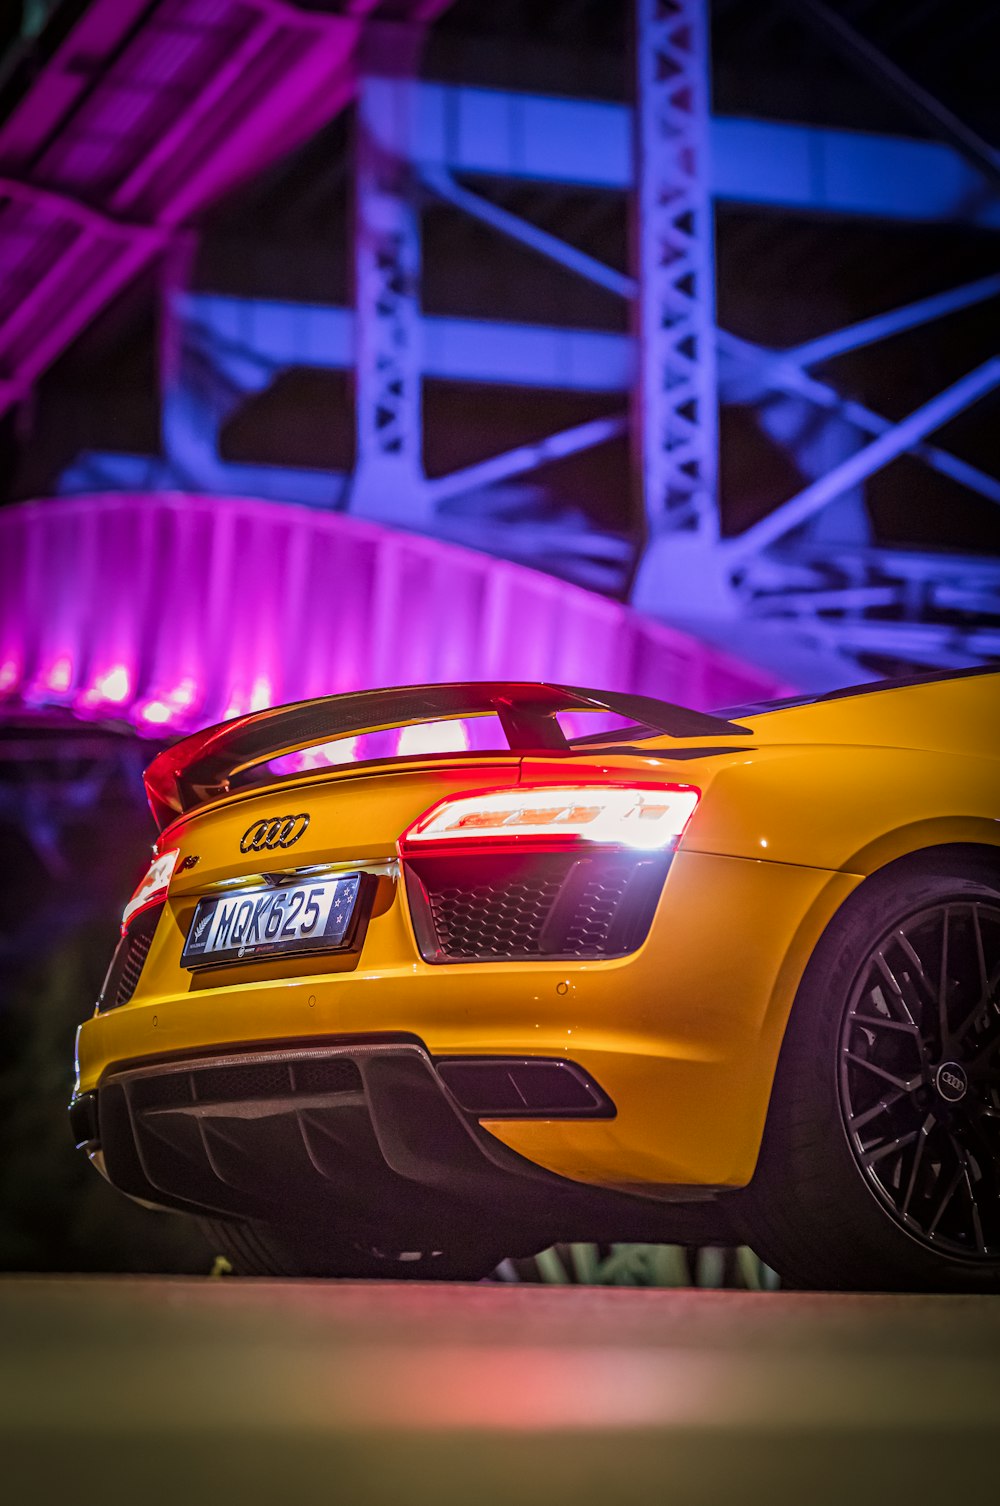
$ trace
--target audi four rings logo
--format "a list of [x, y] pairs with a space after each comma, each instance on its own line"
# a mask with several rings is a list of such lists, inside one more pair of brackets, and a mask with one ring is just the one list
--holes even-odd
[[288, 848], [298, 841], [307, 829], [310, 819], [307, 813], [259, 819], [244, 834], [239, 844], [242, 853]]

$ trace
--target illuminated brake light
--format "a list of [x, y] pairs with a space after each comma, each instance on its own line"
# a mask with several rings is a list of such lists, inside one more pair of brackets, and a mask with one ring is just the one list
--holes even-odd
[[162, 902], [166, 897], [171, 879], [179, 854], [179, 850], [173, 849], [155, 857], [146, 873], [134, 892], [124, 910], [121, 925], [122, 935], [127, 929], [129, 924], [139, 912], [155, 904]]
[[665, 850], [679, 840], [699, 801], [700, 791], [694, 787], [677, 785], [645, 786], [597, 785], [518, 787], [446, 798], [419, 817], [400, 839], [401, 854], [436, 844], [516, 845], [526, 841], [538, 846], [590, 843], [645, 850]]

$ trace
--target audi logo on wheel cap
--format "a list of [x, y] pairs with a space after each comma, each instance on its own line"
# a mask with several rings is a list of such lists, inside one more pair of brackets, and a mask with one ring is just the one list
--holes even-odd
[[310, 819], [307, 813], [260, 819], [248, 828], [240, 842], [240, 851], [246, 853], [288, 848], [298, 841], [307, 829]]
[[967, 1072], [960, 1063], [949, 1061], [939, 1067], [936, 1074], [935, 1083], [938, 1092], [948, 1103], [957, 1103], [965, 1096], [969, 1085]]

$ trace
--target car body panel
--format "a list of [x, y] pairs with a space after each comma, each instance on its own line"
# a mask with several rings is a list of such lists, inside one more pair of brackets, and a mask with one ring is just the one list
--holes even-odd
[[922, 847], [962, 841], [1000, 844], [1000, 824], [997, 820], [997, 761], [949, 754], [945, 771], [941, 755], [917, 750], [816, 744], [801, 748], [784, 744], [757, 748], [712, 770], [711, 798], [702, 800], [685, 835], [685, 848], [867, 874], [898, 857]]
[[995, 669], [931, 675], [917, 681], [859, 686], [823, 697], [775, 707], [765, 712], [738, 716], [741, 723], [752, 728], [755, 740], [770, 743], [792, 743], [802, 746], [817, 743], [918, 750], [962, 756], [995, 756], [1000, 725], [1000, 674]]
[[[214, 1046], [381, 1032], [416, 1035], [433, 1055], [564, 1055], [589, 1071], [618, 1107], [615, 1121], [486, 1125], [504, 1142], [554, 1171], [602, 1184], [673, 1183], [743, 1184], [752, 1172], [783, 1025], [805, 960], [828, 919], [857, 881], [854, 877], [758, 861], [678, 854], [667, 879], [649, 941], [631, 957], [603, 962], [506, 962], [437, 968], [418, 958], [397, 874], [384, 868], [360, 967], [354, 957], [275, 963], [239, 965], [189, 975], [180, 971], [180, 953], [194, 907], [194, 898], [171, 901], [147, 960], [142, 989], [128, 1005], [93, 1017], [80, 1032], [78, 1091], [90, 1090], [113, 1065]], [[678, 940], [674, 965], [664, 968], [661, 911]], [[763, 928], [778, 926], [781, 948], [760, 945]]]

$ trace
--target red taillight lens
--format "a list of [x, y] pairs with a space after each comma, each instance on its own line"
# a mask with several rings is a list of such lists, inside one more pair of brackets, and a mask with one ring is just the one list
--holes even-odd
[[426, 811], [400, 838], [401, 855], [448, 845], [467, 850], [473, 845], [508, 848], [525, 845], [547, 848], [591, 844], [650, 851], [668, 849], [679, 840], [699, 801], [700, 791], [694, 787], [677, 785], [595, 785], [571, 786], [523, 786], [448, 797]]
[[150, 866], [131, 897], [122, 915], [121, 930], [123, 935], [130, 923], [140, 911], [163, 901], [167, 894], [170, 882], [180, 851], [175, 849], [163, 853], [154, 858]]

